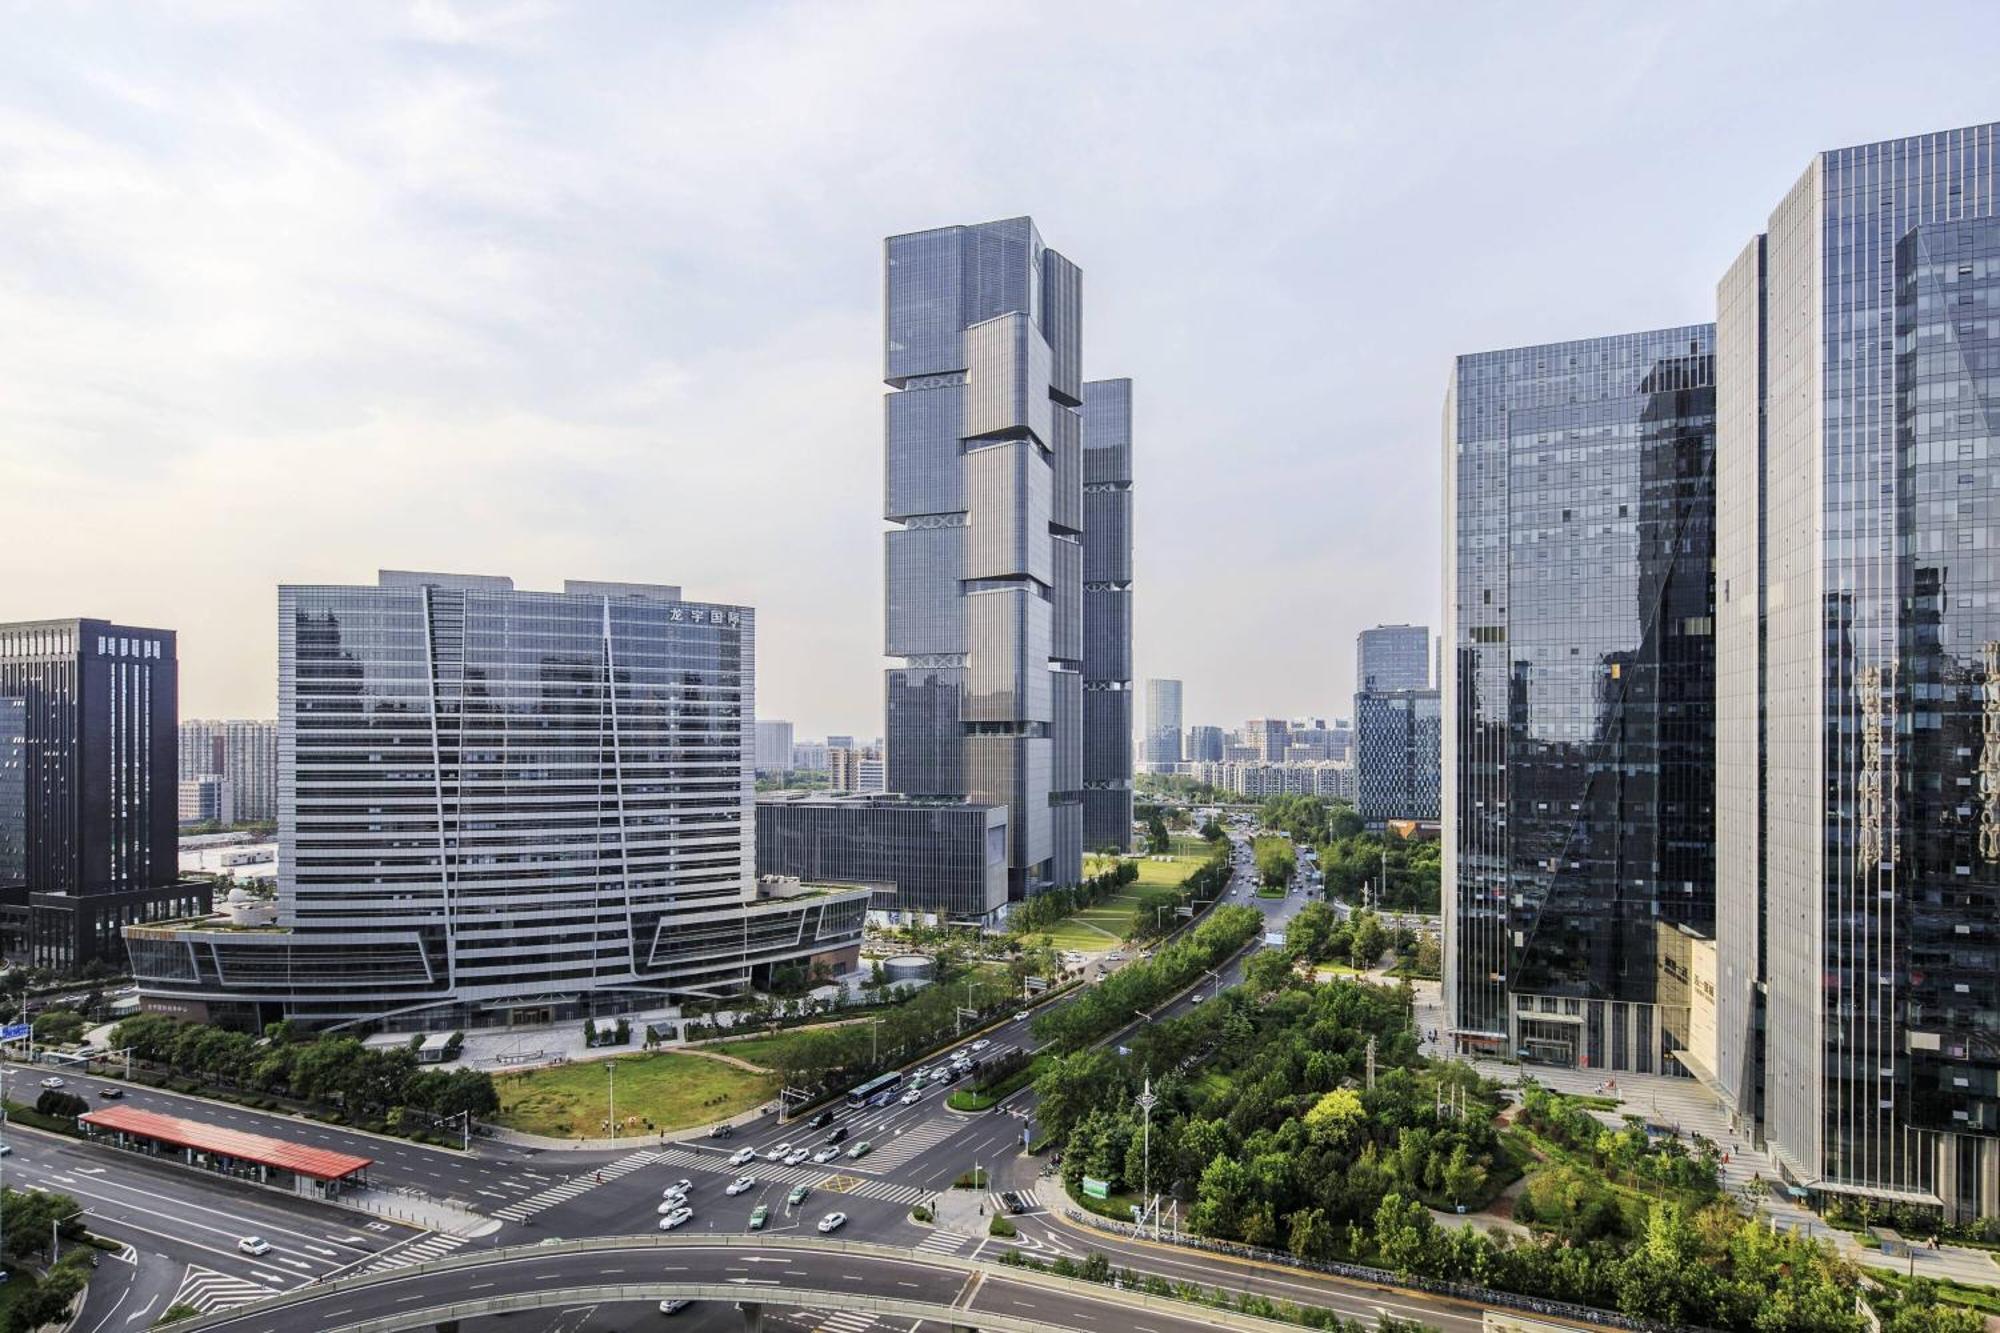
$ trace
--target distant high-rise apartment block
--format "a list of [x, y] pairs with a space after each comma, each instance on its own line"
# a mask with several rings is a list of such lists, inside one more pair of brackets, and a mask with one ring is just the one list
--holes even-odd
[[690, 601], [672, 586], [569, 581], [560, 592], [518, 591], [507, 577], [384, 571], [374, 586], [284, 586], [278, 596], [280, 783], [278, 925], [248, 932], [221, 920], [129, 926], [125, 937], [145, 1007], [259, 1030], [266, 1021], [380, 1022], [397, 1031], [544, 1022], [633, 1011], [670, 997], [723, 995], [766, 983], [777, 966], [853, 965], [868, 892], [761, 891], [754, 867], [754, 614], [749, 608]]
[[1195, 762], [1183, 765], [1183, 771], [1197, 782], [1251, 798], [1285, 794], [1300, 794], [1349, 801], [1355, 797], [1354, 770], [1351, 764], [1326, 761], [1294, 763], [1271, 763], [1253, 761]]
[[755, 724], [756, 771], [760, 774], [781, 775], [792, 767], [793, 737], [793, 725], [790, 721], [759, 719]]
[[826, 766], [831, 790], [841, 792], [882, 792], [886, 790], [886, 762], [880, 750], [873, 748], [828, 748]]
[[2000, 125], [1990, 124], [1818, 153], [1718, 285], [1718, 506], [1717, 1037], [1705, 1075], [1773, 1148], [1787, 1182], [1809, 1190], [1939, 1207], [1951, 1221], [2000, 1212], [2000, 687]]
[[[0, 763], [10, 751], [19, 758], [19, 870], [3, 905], [36, 965], [65, 969], [100, 960], [116, 967], [123, 959], [120, 926], [190, 911], [208, 900], [205, 886], [181, 882], [178, 873], [178, 682], [175, 634], [168, 630], [137, 628], [88, 618], [0, 624], [0, 694], [7, 726], [0, 734]], [[0, 826], [13, 821], [0, 811]]]
[[1458, 357], [1447, 398], [1445, 441], [1446, 681], [1453, 725], [1444, 738], [1445, 993], [1451, 1034], [1458, 1048], [1608, 1070], [1682, 1073], [1673, 1053], [1690, 1046], [1691, 1007], [1683, 986], [1663, 983], [1688, 974], [1690, 950], [1714, 931], [1714, 441], [1716, 406], [1713, 325], [1697, 325]]
[[1421, 689], [1430, 687], [1431, 650], [1429, 628], [1421, 625], [1380, 625], [1361, 631], [1357, 637], [1355, 691]]
[[275, 822], [277, 815], [277, 727], [275, 721], [232, 719], [190, 719], [180, 722], [178, 746], [182, 781], [208, 777], [224, 778], [229, 783], [232, 794], [230, 822]]
[[1083, 841], [1083, 481], [1080, 270], [1043, 242], [1031, 219], [1016, 219], [891, 236], [885, 243], [886, 486], [887, 654], [903, 663], [887, 672], [885, 701], [891, 788], [914, 797], [948, 797], [1008, 806], [1010, 898], [1080, 878]]
[[1148, 773], [1171, 773], [1182, 758], [1181, 746], [1183, 709], [1183, 686], [1179, 679], [1155, 678], [1146, 681], [1144, 760]]
[[828, 736], [825, 743], [828, 749], [840, 749], [853, 750], [859, 748], [853, 735], [836, 734]]
[[178, 821], [182, 826], [212, 824], [228, 825], [237, 821], [232, 786], [226, 778], [210, 774], [181, 780], [178, 789]]
[[1087, 849], [1129, 851], [1132, 845], [1133, 709], [1132, 647], [1133, 549], [1132, 382], [1127, 378], [1084, 382], [1082, 412], [1083, 474], [1083, 837]]
[[1208, 725], [1197, 725], [1187, 728], [1185, 757], [1188, 762], [1221, 762], [1224, 757], [1225, 733], [1221, 727]]
[[829, 747], [823, 742], [795, 742], [791, 751], [790, 766], [793, 770], [807, 772], [825, 772], [829, 762]]
[[1286, 718], [1253, 718], [1246, 723], [1241, 733], [1242, 742], [1256, 750], [1256, 758], [1265, 763], [1280, 763], [1285, 761], [1290, 742], [1291, 724]]

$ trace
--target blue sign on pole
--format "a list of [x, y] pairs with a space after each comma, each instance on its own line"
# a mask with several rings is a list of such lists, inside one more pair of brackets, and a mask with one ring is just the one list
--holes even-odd
[[31, 1025], [26, 1023], [12, 1023], [0, 1028], [0, 1041], [13, 1041], [28, 1037], [31, 1032]]

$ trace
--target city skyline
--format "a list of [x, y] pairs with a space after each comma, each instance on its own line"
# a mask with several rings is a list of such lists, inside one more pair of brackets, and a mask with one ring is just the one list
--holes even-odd
[[[1112, 13], [1065, 14], [1070, 40], [1047, 53], [1038, 13], [925, 16], [923, 46], [895, 8], [825, 16], [779, 11], [456, 19], [442, 9], [335, 24], [306, 15], [193, 19], [37, 11], [1, 58], [0, 324], [20, 388], [0, 410], [0, 462], [37, 494], [24, 541], [50, 573], [5, 610], [10, 619], [82, 614], [178, 628], [188, 717], [274, 717], [277, 644], [260, 610], [278, 583], [341, 579], [375, 565], [684, 580], [762, 611], [768, 712], [814, 730], [880, 732], [878, 402], [869, 387], [880, 285], [873, 246], [913, 220], [1034, 212], [1094, 274], [1086, 351], [1144, 386], [1148, 483], [1136, 494], [1135, 673], [1181, 676], [1209, 721], [1340, 711], [1356, 630], [1377, 622], [1437, 623], [1435, 396], [1454, 352], [1699, 320], [1768, 192], [1817, 147], [1982, 120], [1978, 88], [1923, 76], [1921, 51], [1853, 52], [1834, 19], [1798, 32], [1776, 12], [1729, 16], [1740, 42], [1700, 44], [1698, 23], [1577, 8], [1528, 33], [1499, 15], [1470, 15], [1441, 36], [1413, 18], [1251, 15], [1227, 31], [1199, 11], [1162, 9], [1142, 35]], [[950, 79], [953, 64], [1031, 50], [1079, 76], [1114, 42], [1137, 63], [1105, 101], [1060, 95], [1025, 109]], [[1519, 148], [1538, 177], [1539, 208], [1489, 218], [1478, 248], [1448, 240], [1459, 200], [1505, 192], [1516, 169], [1449, 127], [1473, 121]], [[1309, 375], [1269, 349], [1319, 335], [1330, 308], [1388, 323]], [[1121, 148], [1108, 172], [1037, 152], [1056, 132]], [[1235, 596], [1243, 567], [1285, 568], [1297, 600]], [[1130, 209], [1134, 182], [1171, 177], [1186, 193], [1173, 210]], [[1623, 202], [1623, 222], [1580, 235], [1546, 218]], [[1289, 648], [1238, 671], [1232, 644], [1282, 640]], [[869, 145], [886, 142], [945, 170], [884, 166]], [[141, 566], [94, 535], [110, 529], [155, 553]], [[1778, 40], [1797, 66], [1753, 67], [1750, 53]], [[1577, 89], [1558, 70], [1616, 68], [1620, 77]], [[1020, 134], [988, 139], [977, 128], [1001, 115], [1028, 118]], [[1274, 474], [1301, 521], [1270, 522]], [[332, 485], [291, 485], [337, 454]], [[1973, 58], [1992, 25], [1960, 22]], [[1551, 285], [1543, 275], [1566, 264], [1591, 281]], [[93, 52], [90, 62], [46, 62], [47, 48]], [[1370, 503], [1353, 504], [1347, 476], [1369, 478]], [[1239, 346], [1204, 333], [1257, 327]], [[1415, 300], [1398, 274], [1429, 273]]]

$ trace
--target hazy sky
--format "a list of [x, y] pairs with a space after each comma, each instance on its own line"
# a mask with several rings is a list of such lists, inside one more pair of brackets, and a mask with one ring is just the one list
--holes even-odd
[[0, 6], [0, 620], [82, 613], [179, 630], [183, 716], [275, 713], [275, 584], [371, 581], [378, 566], [507, 573], [531, 588], [573, 577], [662, 581], [760, 609], [760, 714], [795, 719], [800, 736], [880, 730], [881, 237], [892, 232], [1027, 213], [1085, 272], [1085, 375], [1136, 380], [1137, 674], [1184, 677], [1189, 723], [1347, 710], [1358, 627], [1437, 617], [1441, 397], [1453, 353], [1711, 319], [1714, 280], [1818, 149], [2000, 117], [2000, 26], [1990, 5], [1064, 4], [49, 5]]

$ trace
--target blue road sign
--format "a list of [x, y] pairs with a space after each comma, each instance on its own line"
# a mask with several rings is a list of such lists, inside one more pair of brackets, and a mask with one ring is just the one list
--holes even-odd
[[12, 1023], [0, 1028], [0, 1041], [13, 1041], [28, 1037], [31, 1032], [31, 1025], [26, 1023]]

